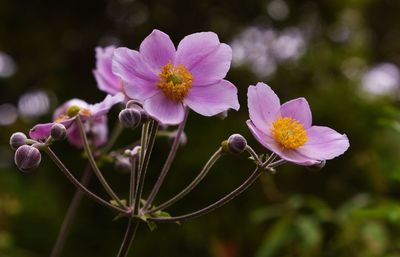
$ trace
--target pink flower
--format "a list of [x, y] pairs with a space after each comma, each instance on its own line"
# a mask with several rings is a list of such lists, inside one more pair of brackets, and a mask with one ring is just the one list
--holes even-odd
[[70, 143], [81, 148], [82, 142], [78, 126], [75, 122], [76, 116], [78, 113], [82, 120], [86, 130], [92, 140], [94, 145], [99, 146], [106, 143], [108, 131], [107, 124], [107, 117], [106, 115], [112, 106], [123, 101], [125, 96], [121, 93], [119, 93], [113, 96], [109, 95], [101, 102], [93, 105], [91, 105], [80, 99], [71, 99], [55, 110], [53, 117], [53, 122], [49, 123], [39, 124], [35, 126], [30, 130], [29, 134], [32, 139], [42, 141], [48, 138], [50, 135], [51, 128], [54, 123], [62, 123], [67, 129], [67, 137]]
[[122, 84], [122, 80], [112, 72], [112, 58], [115, 46], [109, 46], [104, 48], [98, 47], [97, 46], [95, 50], [96, 54], [96, 69], [92, 71], [97, 82], [98, 88], [103, 91], [109, 94], [114, 95], [123, 91]]
[[319, 126], [312, 126], [312, 116], [310, 108], [305, 98], [299, 98], [292, 100], [280, 105], [280, 100], [270, 87], [263, 83], [259, 83], [255, 86], [250, 86], [248, 90], [248, 104], [250, 119], [247, 124], [255, 138], [265, 147], [278, 155], [283, 159], [301, 165], [314, 165], [324, 160], [332, 159], [344, 153], [349, 148], [349, 141], [346, 135], [340, 134], [331, 128]]
[[158, 30], [154, 30], [141, 44], [138, 52], [127, 48], [118, 48], [114, 51], [113, 64], [113, 72], [122, 78], [124, 82], [125, 93], [131, 98], [143, 102], [143, 107], [147, 113], [164, 124], [179, 124], [183, 119], [186, 105], [198, 113], [205, 116], [213, 116], [230, 108], [238, 110], [239, 106], [236, 87], [230, 82], [224, 79], [230, 67], [233, 52], [229, 46], [220, 42], [217, 35], [211, 32], [204, 32], [188, 35], [180, 42], [176, 50], [174, 45], [168, 35]]

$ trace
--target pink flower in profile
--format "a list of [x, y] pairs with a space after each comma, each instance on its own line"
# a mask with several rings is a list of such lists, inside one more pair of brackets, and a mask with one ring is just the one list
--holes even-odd
[[39, 141], [43, 141], [49, 137], [52, 126], [56, 123], [62, 123], [67, 129], [67, 137], [70, 143], [81, 148], [82, 144], [79, 129], [75, 121], [77, 115], [79, 114], [82, 120], [86, 130], [94, 145], [99, 146], [106, 143], [108, 133], [107, 122], [107, 117], [106, 115], [112, 106], [123, 101], [125, 96], [121, 93], [119, 93], [113, 96], [109, 95], [101, 102], [93, 105], [91, 105], [80, 99], [71, 99], [55, 110], [53, 117], [53, 122], [49, 123], [39, 124], [35, 126], [30, 130], [29, 134], [31, 138]]
[[99, 89], [109, 94], [114, 95], [118, 93], [123, 91], [122, 80], [112, 72], [112, 59], [115, 46], [109, 46], [104, 48], [100, 47], [96, 47], [95, 51], [96, 53], [96, 69], [92, 71], [97, 83]]
[[305, 166], [318, 164], [322, 161], [331, 159], [344, 153], [349, 148], [349, 141], [346, 135], [340, 134], [331, 128], [319, 126], [312, 126], [312, 116], [310, 108], [305, 98], [298, 98], [287, 102], [281, 105], [279, 99], [269, 86], [263, 83], [259, 83], [255, 86], [250, 86], [248, 90], [248, 104], [250, 119], [247, 124], [255, 138], [265, 147], [280, 156], [281, 158], [294, 163]]
[[130, 98], [141, 101], [146, 112], [154, 118], [164, 124], [179, 124], [183, 119], [186, 105], [197, 113], [206, 116], [212, 116], [232, 108], [238, 111], [239, 107], [236, 87], [230, 82], [224, 79], [230, 67], [233, 52], [229, 46], [220, 42], [217, 35], [212, 32], [204, 32], [188, 35], [181, 41], [176, 49], [168, 35], [158, 30], [154, 30], [141, 44], [138, 52], [127, 48], [118, 48], [114, 51], [113, 64], [113, 72], [123, 79], [125, 92]]

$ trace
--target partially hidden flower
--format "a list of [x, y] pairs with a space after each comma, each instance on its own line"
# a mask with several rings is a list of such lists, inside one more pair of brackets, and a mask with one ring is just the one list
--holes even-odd
[[220, 42], [218, 36], [212, 32], [204, 32], [188, 35], [181, 41], [176, 49], [168, 35], [158, 30], [154, 30], [141, 44], [139, 51], [131, 50], [127, 48], [118, 48], [114, 50], [113, 65], [113, 72], [122, 78], [125, 92], [130, 98], [142, 101], [144, 109], [148, 114], [162, 123], [170, 125], [178, 124], [183, 121], [186, 106], [198, 113], [205, 116], [212, 116], [232, 108], [238, 111], [239, 107], [236, 87], [230, 82], [224, 79], [230, 67], [232, 56], [232, 50], [228, 45]]
[[322, 161], [332, 159], [344, 153], [349, 148], [349, 141], [346, 135], [340, 134], [331, 128], [320, 126], [312, 126], [312, 114], [308, 103], [305, 98], [296, 98], [281, 105], [279, 99], [270, 87], [263, 83], [259, 83], [255, 86], [250, 86], [248, 90], [248, 104], [250, 119], [247, 124], [255, 138], [265, 147], [278, 155], [283, 159], [297, 164], [306, 166], [319, 164]]
[[88, 135], [94, 145], [99, 146], [106, 143], [108, 133], [107, 122], [107, 117], [106, 115], [111, 107], [118, 103], [122, 102], [124, 100], [124, 96], [121, 92], [113, 96], [109, 95], [101, 102], [93, 105], [91, 105], [80, 99], [71, 99], [55, 110], [53, 117], [54, 121], [50, 123], [38, 124], [31, 129], [29, 134], [31, 138], [40, 141], [47, 139], [51, 135], [51, 130], [54, 124], [59, 123], [63, 125], [67, 128], [67, 138], [70, 143], [76, 146], [81, 147], [83, 143], [80, 134], [78, 126], [75, 120], [78, 114], [79, 114]]
[[92, 71], [96, 80], [98, 88], [103, 91], [109, 94], [114, 95], [118, 93], [123, 91], [122, 80], [116, 75], [112, 71], [112, 59], [115, 46], [109, 46], [104, 48], [100, 47], [96, 47], [95, 51], [96, 53], [96, 69]]

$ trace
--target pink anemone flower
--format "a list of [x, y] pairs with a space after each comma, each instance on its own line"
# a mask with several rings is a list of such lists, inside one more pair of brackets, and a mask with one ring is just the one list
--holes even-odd
[[270, 87], [263, 83], [259, 83], [255, 86], [250, 86], [248, 90], [248, 104], [250, 119], [247, 124], [254, 137], [265, 147], [278, 155], [283, 159], [297, 164], [306, 166], [318, 164], [322, 161], [332, 159], [344, 153], [349, 148], [349, 141], [346, 135], [340, 134], [331, 128], [320, 126], [312, 126], [312, 114], [308, 103], [305, 98], [296, 98], [281, 105], [278, 97]]
[[122, 80], [112, 72], [112, 59], [115, 46], [109, 46], [104, 48], [100, 47], [96, 47], [95, 51], [96, 53], [96, 69], [92, 71], [96, 80], [98, 88], [103, 91], [109, 94], [114, 95], [118, 93], [123, 91]]
[[93, 105], [91, 105], [80, 99], [73, 99], [66, 102], [55, 110], [53, 117], [53, 122], [49, 123], [39, 124], [35, 126], [30, 130], [29, 134], [31, 138], [40, 141], [46, 140], [50, 135], [51, 127], [56, 123], [63, 124], [67, 129], [67, 137], [70, 143], [78, 147], [81, 147], [83, 143], [80, 136], [79, 128], [75, 121], [78, 114], [79, 114], [83, 122], [86, 131], [95, 146], [100, 146], [106, 143], [108, 133], [107, 122], [107, 117], [106, 115], [112, 106], [123, 101], [125, 96], [121, 93], [119, 93], [113, 96], [109, 95], [101, 102]]
[[212, 32], [204, 32], [188, 35], [181, 41], [176, 49], [168, 35], [158, 30], [154, 30], [141, 44], [138, 52], [127, 48], [119, 48], [115, 50], [112, 64], [113, 72], [122, 78], [126, 95], [133, 99], [141, 101], [146, 112], [155, 119], [166, 125], [174, 125], [183, 122], [186, 105], [197, 113], [206, 116], [212, 116], [232, 108], [238, 111], [239, 107], [236, 87], [230, 82], [224, 79], [230, 67], [232, 58], [232, 49], [226, 44], [220, 43], [218, 36]]

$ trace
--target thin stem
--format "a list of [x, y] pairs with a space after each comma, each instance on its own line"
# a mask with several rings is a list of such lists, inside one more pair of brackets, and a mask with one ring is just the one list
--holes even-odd
[[247, 189], [251, 185], [257, 180], [261, 173], [262, 169], [261, 167], [257, 167], [249, 177], [237, 188], [216, 202], [204, 208], [194, 212], [179, 216], [171, 217], [167, 217], [151, 218], [147, 219], [151, 221], [166, 222], [179, 222], [195, 218], [201, 216], [214, 210], [224, 205], [229, 202]]
[[188, 186], [175, 196], [167, 201], [148, 211], [146, 213], [150, 214], [155, 212], [166, 208], [172, 205], [181, 199], [193, 190], [205, 177], [216, 162], [222, 155], [223, 150], [220, 147], [210, 158], [205, 165], [198, 175]]
[[287, 162], [286, 160], [282, 159], [279, 160], [274, 162], [271, 162], [268, 166], [272, 168], [274, 168], [283, 164]]
[[[53, 247], [50, 257], [59, 257], [64, 245], [69, 233], [70, 227], [76, 215], [77, 210], [83, 195], [82, 191], [77, 188], [70, 203], [65, 216], [61, 227], [57, 237], [56, 242]], [[92, 176], [92, 171], [89, 165], [84, 171], [80, 180], [80, 182], [85, 188], [89, 183]]]
[[137, 229], [140, 223], [132, 219], [129, 219], [127, 229], [122, 243], [118, 252], [117, 257], [126, 257], [133, 242]]
[[136, 183], [136, 179], [137, 174], [136, 169], [136, 164], [137, 156], [132, 156], [134, 157], [130, 157], [131, 168], [130, 181], [129, 197], [129, 201], [128, 202], [129, 206], [132, 206], [133, 202], [134, 197], [135, 199]]
[[49, 156], [53, 161], [59, 168], [67, 177], [70, 181], [75, 186], [89, 197], [100, 204], [109, 208], [117, 211], [124, 214], [127, 214], [127, 212], [119, 207], [115, 206], [104, 200], [95, 194], [93, 193], [80, 183], [71, 173], [57, 156], [48, 146], [43, 148], [43, 149]]
[[110, 197], [118, 203], [118, 205], [122, 207], [123, 209], [127, 209], [127, 208], [122, 202], [109, 185], [99, 169], [95, 160], [88, 141], [86, 134], [85, 129], [79, 115], [76, 118], [84, 148], [86, 152], [90, 163], [94, 172], [98, 178], [103, 187]]
[[118, 122], [113, 129], [113, 130], [107, 144], [101, 151], [101, 152], [105, 153], [109, 151], [116, 142], [118, 138], [123, 130], [123, 127], [121, 123], [119, 122]]
[[248, 145], [247, 144], [245, 150], [252, 156], [259, 166], [260, 165], [262, 164], [262, 159], [261, 161], [258, 155], [254, 150], [253, 148]]
[[147, 169], [154, 144], [158, 127], [158, 122], [157, 122], [153, 120], [151, 125], [150, 134], [146, 143], [146, 147], [144, 151], [144, 158], [140, 173], [141, 175], [139, 179], [138, 177], [137, 193], [135, 196], [135, 200], [134, 213], [138, 215], [138, 212], [142, 195], [144, 184], [145, 179], [146, 177]]
[[166, 161], [154, 186], [143, 208], [145, 210], [147, 210], [151, 205], [161, 186], [162, 185], [165, 178], [174, 159], [180, 142], [181, 136], [184, 130], [189, 112], [189, 109], [186, 109], [184, 119], [180, 125], [179, 126], [169, 154]]

